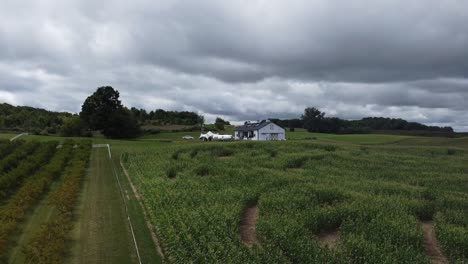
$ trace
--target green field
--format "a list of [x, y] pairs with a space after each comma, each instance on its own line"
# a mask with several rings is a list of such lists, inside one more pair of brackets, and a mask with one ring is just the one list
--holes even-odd
[[[455, 150], [439, 144], [433, 147], [434, 139], [424, 139], [425, 144], [405, 146], [400, 143], [410, 138], [398, 136], [372, 135], [341, 136], [313, 134], [316, 139], [294, 140], [283, 142], [239, 142], [176, 144], [159, 143], [127, 146], [126, 164], [143, 197], [159, 236], [168, 262], [205, 262], [268, 263], [430, 263], [430, 258], [426, 252], [422, 224], [434, 224], [439, 244], [446, 256], [454, 262], [467, 260], [468, 232], [468, 221], [462, 216], [468, 213], [467, 151], [461, 146]], [[260, 213], [256, 225], [258, 243], [250, 247], [243, 245], [240, 227], [245, 209], [255, 203]], [[334, 250], [321, 246], [320, 236], [327, 232], [340, 234]]]
[[[468, 259], [468, 222], [466, 218], [468, 211], [468, 138], [431, 138], [391, 135], [341, 135], [310, 133], [303, 130], [286, 133], [289, 140], [282, 142], [201, 142], [197, 140], [199, 132], [161, 133], [130, 141], [94, 139], [94, 143], [109, 143], [113, 153], [110, 160], [106, 148], [94, 148], [91, 152], [88, 170], [83, 174], [73, 211], [71, 229], [67, 231], [65, 249], [60, 255], [63, 263], [140, 263], [158, 263], [162, 261], [149, 229], [153, 230], [160, 244], [165, 263], [429, 263], [437, 258], [446, 258], [452, 263], [465, 263]], [[11, 263], [28, 263], [22, 249], [35, 237], [40, 236], [43, 224], [61, 218], [56, 208], [49, 203], [51, 194], [60, 189], [73, 162], [61, 164], [63, 169], [47, 183], [47, 187], [27, 208], [23, 217], [17, 219], [15, 231], [9, 233], [8, 251], [1, 255]], [[14, 148], [30, 149], [31, 153], [41, 153], [38, 147], [25, 145], [28, 141], [67, 143], [64, 138], [45, 136], [24, 136], [16, 143], [0, 142], [4, 170], [13, 170], [22, 163], [14, 161], [23, 155]], [[35, 175], [26, 177], [10, 191], [2, 194], [5, 198], [0, 205], [0, 218], [16, 192], [33, 179]], [[56, 149], [49, 163], [68, 150], [73, 160], [73, 148]], [[137, 190], [135, 194], [120, 165], [121, 160]], [[435, 233], [433, 246], [426, 241], [433, 228]], [[180, 139], [184, 135], [192, 135], [196, 140], [188, 141]], [[433, 256], [434, 247], [440, 251], [440, 256]], [[87, 139], [74, 139], [78, 145]], [[11, 149], [6, 144], [17, 144]]]
[[[0, 180], [1, 197], [0, 210], [0, 260], [4, 262], [15, 263], [36, 263], [53, 262], [55, 256], [61, 255], [65, 251], [63, 245], [67, 240], [61, 233], [66, 233], [71, 222], [70, 214], [76, 197], [80, 191], [79, 179], [86, 168], [89, 155], [90, 144], [85, 142], [77, 142], [70, 140], [66, 140], [59, 146], [58, 142], [51, 141], [40, 143], [36, 141], [17, 141], [13, 142], [7, 141], [0, 142], [0, 148], [2, 154]], [[49, 248], [56, 248], [53, 252]]]
[[[0, 165], [0, 219], [2, 224], [0, 228], [0, 263], [140, 263], [159, 263], [160, 259], [156, 251], [142, 214], [142, 209], [136, 199], [127, 179], [122, 172], [118, 150], [114, 151], [115, 159], [109, 159], [107, 148], [95, 148], [90, 155], [82, 152], [82, 147], [89, 143], [78, 138], [71, 141], [64, 138], [39, 136], [25, 136], [14, 142], [0, 141], [0, 152], [3, 156]], [[13, 185], [4, 179], [14, 177], [19, 179], [24, 178], [23, 182]], [[55, 153], [48, 154], [49, 160], [37, 158], [53, 149]], [[79, 171], [87, 167], [88, 159], [92, 160], [85, 174]], [[21, 200], [24, 194], [29, 195], [32, 199]], [[39, 170], [31, 175], [27, 173], [34, 169]], [[132, 223], [133, 235], [130, 228], [129, 217]], [[40, 189], [33, 189], [40, 185]]]
[[131, 237], [128, 236], [129, 230], [124, 210], [118, 184], [116, 181], [111, 161], [108, 157], [107, 148], [99, 148], [92, 151], [90, 168], [84, 182], [81, 204], [78, 211], [79, 221], [74, 232], [76, 237], [74, 241], [76, 246], [72, 253], [72, 257], [67, 263], [129, 263], [136, 262], [135, 248], [131, 245]]
[[[138, 263], [138, 256], [136, 251], [138, 247], [138, 252], [143, 263], [158, 263], [159, 259], [146, 228], [141, 209], [138, 205], [130, 187], [118, 164], [118, 151], [112, 152], [117, 157], [113, 160], [109, 160], [107, 148], [98, 148], [93, 150], [89, 172], [84, 181], [80, 204], [77, 213], [77, 219], [73, 233], [72, 245], [74, 246], [67, 263]], [[135, 245], [128, 221], [128, 215], [131, 219], [137, 245]], [[128, 206], [130, 213], [126, 213], [123, 198]], [[119, 181], [122, 188], [123, 196], [120, 190]]]

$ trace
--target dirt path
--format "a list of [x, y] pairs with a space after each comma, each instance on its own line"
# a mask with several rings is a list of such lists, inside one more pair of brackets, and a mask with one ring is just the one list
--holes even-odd
[[10, 141], [13, 141], [19, 138], [20, 137], [30, 135], [27, 133], [21, 133], [17, 135], [10, 139]]
[[432, 264], [449, 264], [448, 260], [443, 254], [440, 248], [438, 241], [436, 237], [434, 225], [432, 221], [425, 221], [420, 223], [423, 230], [424, 238], [424, 244], [427, 255], [430, 257], [431, 261]]
[[252, 205], [251, 205], [245, 209], [241, 220], [240, 231], [242, 241], [249, 247], [253, 245], [258, 243], [256, 236], [256, 225], [258, 218], [258, 208], [256, 203]]
[[140, 205], [142, 209], [146, 224], [151, 234], [151, 236], [157, 252], [160, 257], [164, 259], [164, 254], [158, 238], [157, 237], [153, 226], [150, 221], [144, 206], [141, 200], [141, 197], [139, 193], [133, 184], [129, 175], [123, 163], [121, 157], [120, 160], [120, 164], [124, 173], [126, 176], [133, 192], [135, 197]]
[[337, 228], [333, 230], [319, 233], [317, 236], [318, 239], [321, 246], [328, 249], [333, 250], [335, 249], [338, 243], [340, 236], [340, 235]]

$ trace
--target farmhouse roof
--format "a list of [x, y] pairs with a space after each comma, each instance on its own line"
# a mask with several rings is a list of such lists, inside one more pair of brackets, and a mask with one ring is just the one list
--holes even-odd
[[249, 122], [245, 122], [245, 124], [241, 126], [235, 128], [236, 131], [247, 131], [258, 130], [272, 123], [271, 121], [267, 120], [261, 120], [263, 121], [253, 123]]

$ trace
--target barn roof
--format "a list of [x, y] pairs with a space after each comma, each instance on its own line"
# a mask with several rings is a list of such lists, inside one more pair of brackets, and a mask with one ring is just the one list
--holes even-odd
[[243, 125], [235, 128], [235, 131], [247, 131], [258, 130], [272, 123], [271, 121], [267, 120], [263, 120], [260, 122], [253, 123], [247, 122]]

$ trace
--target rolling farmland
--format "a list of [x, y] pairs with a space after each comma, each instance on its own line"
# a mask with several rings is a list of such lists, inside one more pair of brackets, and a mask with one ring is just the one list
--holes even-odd
[[[127, 146], [123, 158], [130, 174], [140, 192], [153, 224], [161, 241], [166, 261], [170, 263], [198, 262], [275, 263], [428, 263], [465, 262], [468, 258], [468, 223], [465, 217], [468, 212], [468, 169], [466, 149], [436, 146], [403, 146], [399, 140], [411, 140], [406, 137], [376, 135], [374, 140], [360, 137], [347, 136], [343, 142], [329, 138], [321, 140], [297, 140], [285, 142], [267, 142], [197, 143], [172, 144], [164, 143]], [[363, 141], [372, 145], [357, 145], [352, 141]]]
[[4, 0], [0, 6], [0, 264], [375, 264], [468, 264], [468, 0], [436, 1], [309, 0], [281, 1], [178, 1]]
[[80, 190], [80, 178], [87, 166], [90, 144], [78, 143], [68, 140], [59, 146], [55, 141], [40, 143], [34, 141], [22, 142], [0, 142], [1, 149], [12, 148], [9, 154], [2, 152], [2, 173], [0, 177], [2, 200], [0, 206], [0, 258], [2, 262], [19, 263], [60, 263], [71, 222], [72, 212], [76, 198]]
[[448, 263], [467, 262], [468, 223], [465, 217], [468, 212], [468, 174], [466, 138], [449, 139], [380, 135], [349, 135], [313, 134], [301, 131], [290, 134], [291, 140], [284, 142], [218, 142], [179, 141], [174, 135], [169, 143], [163, 134], [153, 141], [146, 139], [134, 141], [95, 140], [95, 143], [110, 143], [112, 147], [112, 160], [106, 148], [91, 149], [91, 142], [81, 139], [28, 136], [16, 142], [0, 141], [0, 202], [0, 250], [2, 263], [171, 263], [203, 262], [256, 263]]
[[[119, 157], [110, 160], [107, 148], [92, 148], [89, 139], [34, 136], [28, 136], [14, 142], [0, 139], [0, 263], [140, 263], [158, 263], [159, 258], [152, 241], [140, 206], [119, 164]], [[134, 232], [130, 231], [130, 218]]]

